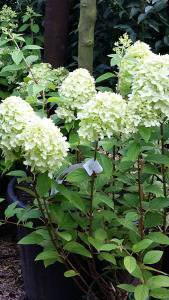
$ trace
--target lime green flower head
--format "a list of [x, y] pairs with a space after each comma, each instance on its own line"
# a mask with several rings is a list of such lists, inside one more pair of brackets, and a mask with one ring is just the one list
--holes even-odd
[[83, 105], [82, 110], [78, 114], [78, 119], [80, 119], [80, 127], [78, 132], [81, 139], [93, 142], [99, 140], [97, 139], [102, 139], [106, 136], [110, 138], [112, 136], [117, 133], [121, 132], [122, 121], [125, 115], [126, 103], [124, 99], [119, 95], [114, 93], [108, 92], [98, 92], [95, 97], [93, 97], [90, 101]]
[[152, 54], [152, 53], [149, 46], [145, 43], [138, 41], [133, 45], [131, 46], [126, 50], [126, 53], [122, 59], [120, 64], [119, 71], [119, 78], [118, 89], [120, 93], [124, 96], [127, 96], [131, 91], [131, 87], [133, 79], [135, 75], [135, 74], [143, 63], [144, 59]]
[[66, 79], [63, 82], [59, 90], [59, 95], [63, 100], [59, 105], [59, 109], [55, 111], [59, 118], [63, 118], [66, 122], [70, 122], [71, 120], [75, 119], [74, 113], [81, 109], [82, 105], [89, 101], [96, 93], [95, 85], [95, 81], [94, 79], [86, 69], [81, 69], [81, 68], [71, 72], [70, 72]]
[[68, 151], [69, 145], [66, 141], [66, 138], [63, 136], [58, 127], [56, 127], [52, 120], [45, 118], [42, 119], [38, 117], [28, 124], [23, 132], [20, 136], [20, 138], [22, 141], [22, 155], [24, 159], [24, 164], [31, 167], [31, 171], [37, 173], [43, 173], [47, 172], [49, 177], [52, 177], [55, 172], [60, 168], [65, 160]]
[[20, 134], [24, 129], [29, 122], [34, 118], [35, 118], [35, 114], [31, 106], [26, 102], [19, 97], [12, 96], [7, 98], [0, 104], [0, 148], [1, 148], [6, 159], [9, 159], [6, 157], [12, 157], [14, 153], [16, 153], [20, 151], [21, 144]]

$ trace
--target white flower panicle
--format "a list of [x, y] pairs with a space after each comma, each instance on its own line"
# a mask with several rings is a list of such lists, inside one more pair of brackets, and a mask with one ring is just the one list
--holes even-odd
[[18, 151], [20, 146], [21, 146], [20, 134], [25, 128], [29, 122], [30, 121], [34, 118], [35, 118], [35, 114], [31, 106], [26, 102], [19, 97], [12, 96], [7, 98], [0, 104], [0, 147], [3, 151], [4, 155], [10, 152], [16, 152]]
[[98, 92], [95, 97], [93, 97], [90, 101], [83, 105], [82, 110], [78, 114], [78, 119], [80, 119], [80, 127], [78, 132], [80, 137], [84, 140], [91, 141], [91, 142], [96, 141], [99, 139], [103, 139], [106, 136], [110, 138], [113, 135], [120, 132], [122, 128], [122, 119], [124, 118], [126, 109], [126, 103], [124, 99], [119, 95], [114, 93], [108, 92]]
[[132, 86], [132, 91], [129, 97], [129, 103], [130, 107], [134, 107], [135, 114], [138, 114], [140, 117], [140, 125], [148, 127], [155, 126], [159, 126], [160, 122], [166, 117], [169, 118], [169, 55], [163, 55], [163, 56], [152, 54], [150, 57], [146, 58], [135, 75]]
[[56, 114], [57, 114], [59, 118], [61, 118], [65, 119], [65, 122], [69, 122], [76, 118], [75, 117], [74, 115], [82, 106], [84, 104], [92, 98], [96, 93], [95, 85], [95, 81], [94, 79], [86, 69], [85, 69], [80, 68], [70, 73], [67, 77], [63, 82], [59, 90], [59, 94], [62, 99], [63, 97], [63, 101], [59, 104], [59, 108], [56, 110]]
[[31, 171], [37, 173], [43, 173], [47, 172], [49, 177], [52, 177], [56, 170], [61, 167], [64, 161], [67, 154], [69, 148], [69, 144], [66, 142], [66, 138], [63, 136], [58, 127], [56, 127], [52, 120], [46, 118], [42, 119], [38, 117], [32, 122], [28, 124], [23, 132], [20, 137], [23, 142], [22, 147], [22, 154], [24, 158], [24, 164], [31, 167]]
[[131, 91], [132, 82], [136, 72], [138, 71], [140, 67], [143, 63], [144, 59], [152, 54], [152, 53], [149, 46], [145, 43], [138, 41], [133, 45], [131, 46], [126, 50], [126, 53], [122, 59], [120, 64], [119, 73], [119, 78], [118, 89], [122, 96], [127, 96]]

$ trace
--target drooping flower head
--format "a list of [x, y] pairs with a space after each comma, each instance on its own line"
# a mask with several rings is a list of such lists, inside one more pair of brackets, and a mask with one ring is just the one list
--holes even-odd
[[80, 127], [78, 132], [80, 137], [84, 140], [91, 141], [91, 142], [96, 141], [99, 139], [103, 139], [106, 136], [110, 138], [113, 134], [121, 132], [122, 120], [125, 117], [126, 103], [124, 99], [119, 95], [114, 93], [108, 92], [98, 92], [90, 101], [83, 105], [82, 109], [78, 114], [78, 119], [80, 119]]
[[135, 75], [135, 74], [140, 67], [143, 63], [144, 59], [152, 54], [152, 53], [149, 46], [145, 43], [138, 41], [133, 45], [131, 46], [126, 50], [126, 53], [122, 59], [120, 64], [119, 73], [119, 78], [118, 89], [122, 96], [127, 96], [131, 91], [132, 82]]
[[28, 124], [23, 132], [20, 136], [20, 138], [22, 141], [22, 154], [24, 158], [24, 164], [31, 167], [31, 171], [37, 173], [43, 173], [47, 172], [49, 177], [52, 177], [56, 170], [61, 167], [64, 161], [68, 151], [69, 145], [66, 141], [66, 138], [63, 136], [58, 127], [56, 127], [52, 120], [46, 118], [42, 119], [38, 117], [32, 122]]
[[80, 109], [81, 109], [82, 105], [89, 101], [92, 97], [96, 94], [95, 83], [94, 79], [86, 69], [81, 69], [81, 68], [71, 72], [70, 72], [66, 79], [63, 82], [59, 90], [59, 94], [60, 96], [63, 100], [59, 105], [58, 109], [56, 110], [56, 114], [57, 114], [59, 118], [65, 119], [66, 122], [70, 122], [72, 120], [76, 118], [74, 114], [75, 113]]
[[0, 104], [0, 147], [3, 151], [4, 155], [7, 156], [11, 155], [12, 157], [12, 153], [17, 153], [19, 150], [21, 145], [20, 134], [31, 120], [35, 118], [35, 114], [31, 106], [26, 102], [19, 97], [12, 96], [7, 98]]

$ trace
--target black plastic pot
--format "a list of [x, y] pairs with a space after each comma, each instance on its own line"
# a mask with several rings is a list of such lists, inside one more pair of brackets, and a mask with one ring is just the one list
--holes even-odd
[[[32, 245], [28, 245], [24, 246], [19, 246], [20, 250], [21, 263], [24, 281], [24, 285], [26, 294], [26, 300], [81, 300], [81, 293], [75, 285], [73, 280], [64, 277], [64, 273], [65, 269], [63, 264], [57, 263], [47, 268], [45, 268], [41, 262], [35, 262], [34, 260], [38, 253], [39, 253], [43, 250], [40, 246]], [[13, 178], [10, 182], [7, 189], [7, 198], [9, 203], [14, 203], [12, 202], [18, 201], [18, 207], [26, 207], [23, 203], [19, 201], [14, 189], [16, 182], [16, 178]], [[18, 239], [20, 239], [24, 236], [31, 232], [29, 229], [19, 227], [18, 230]]]

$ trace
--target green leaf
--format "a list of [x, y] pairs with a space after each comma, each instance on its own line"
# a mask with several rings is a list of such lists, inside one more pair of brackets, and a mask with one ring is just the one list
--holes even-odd
[[27, 176], [26, 172], [25, 172], [21, 170], [14, 170], [16, 171], [11, 171], [5, 175], [17, 177], [26, 177]]
[[157, 211], [154, 211], [146, 213], [145, 217], [145, 221], [144, 222], [145, 228], [150, 228], [155, 226], [159, 226], [163, 224], [163, 216], [160, 211], [159, 214]]
[[16, 65], [19, 65], [23, 58], [23, 54], [21, 50], [17, 49], [13, 51], [11, 55], [13, 60]]
[[6, 72], [14, 73], [12, 72], [16, 71], [21, 70], [23, 66], [14, 64], [10, 64], [12, 65], [8, 65], [3, 68], [0, 73], [2, 74]]
[[40, 58], [36, 55], [30, 55], [26, 57], [26, 62], [29, 66], [33, 64], [33, 63], [39, 59]]
[[136, 300], [147, 300], [149, 296], [149, 290], [147, 286], [145, 285], [138, 285], [135, 289], [134, 293], [135, 299]]
[[163, 251], [153, 250], [148, 252], [145, 254], [145, 255], [143, 260], [144, 264], [154, 264], [160, 261], [161, 258], [163, 254]]
[[169, 157], [165, 155], [159, 154], [150, 154], [152, 155], [148, 155], [146, 158], [147, 161], [159, 164], [169, 165]]
[[100, 241], [104, 241], [107, 237], [107, 235], [106, 231], [101, 228], [100, 228], [96, 230], [94, 234], [96, 239]]
[[84, 169], [78, 169], [72, 172], [67, 175], [66, 180], [73, 183], [77, 183], [80, 184], [85, 181], [85, 182], [89, 180], [89, 177]]
[[112, 254], [108, 253], [101, 253], [99, 256], [99, 258], [103, 259], [115, 265], [116, 265], [116, 260], [114, 256]]
[[94, 197], [94, 203], [96, 206], [101, 203], [105, 204], [106, 205], [112, 209], [114, 209], [114, 204], [112, 198], [106, 195], [107, 194], [100, 193], [96, 193]]
[[152, 240], [148, 239], [143, 239], [143, 240], [133, 245], [132, 250], [137, 253], [138, 252], [145, 250], [147, 248], [153, 243]]
[[56, 97], [50, 97], [48, 98], [48, 102], [53, 103], [58, 103], [60, 101], [60, 97], [58, 96]]
[[51, 179], [46, 175], [48, 174], [41, 174], [37, 176], [36, 190], [37, 192], [40, 197], [46, 196], [46, 194], [48, 194], [50, 190], [51, 186]]
[[105, 244], [98, 248], [100, 249], [97, 250], [104, 251], [109, 251], [113, 250], [117, 248], [117, 245], [109, 243], [107, 244]]
[[149, 204], [149, 209], [152, 210], [156, 210], [160, 211], [159, 210], [164, 208], [169, 207], [169, 199], [161, 197], [157, 197], [159, 198], [156, 198], [150, 201]]
[[65, 250], [70, 252], [73, 253], [81, 255], [87, 257], [92, 258], [92, 256], [90, 252], [82, 245], [77, 242], [72, 242], [74, 241], [67, 243], [64, 247]]
[[126, 256], [124, 259], [124, 265], [128, 272], [131, 273], [136, 269], [137, 263], [135, 258], [131, 256]]
[[165, 287], [169, 287], [169, 278], [168, 276], [158, 275], [159, 276], [154, 276], [149, 279], [147, 283], [148, 285], [151, 289]]
[[0, 198], [0, 203], [4, 202], [6, 200], [4, 198]]
[[36, 256], [35, 261], [45, 260], [52, 259], [52, 260], [54, 259], [58, 260], [59, 256], [58, 252], [55, 250], [46, 250], [42, 252]]
[[157, 288], [159, 289], [154, 289], [150, 292], [150, 296], [151, 296], [156, 299], [164, 299], [168, 300], [169, 298], [169, 290], [164, 288]]
[[60, 184], [58, 184], [57, 187], [56, 187], [61, 194], [70, 201], [70, 203], [76, 207], [78, 209], [84, 212], [86, 208], [85, 205], [84, 201], [81, 198], [77, 192], [74, 192], [67, 189], [62, 185]]
[[159, 174], [159, 172], [158, 168], [157, 168], [154, 166], [150, 164], [146, 165], [145, 165], [143, 169], [143, 173], [148, 174], [153, 174], [151, 175], [158, 174]]
[[58, 235], [63, 239], [69, 242], [70, 241], [72, 240], [72, 235], [70, 233], [66, 232], [58, 232]]
[[18, 31], [21, 32], [25, 31], [30, 25], [28, 24], [23, 24], [23, 25], [19, 27]]
[[138, 145], [138, 143], [134, 141], [135, 142], [130, 143], [129, 147], [128, 148], [127, 153], [124, 159], [126, 161], [134, 161], [132, 162], [136, 161], [141, 150], [141, 147], [139, 143]]
[[162, 185], [156, 184], [146, 184], [142, 187], [144, 188], [144, 192], [146, 193], [150, 193], [154, 194], [158, 197], [162, 196], [163, 194]]
[[121, 284], [117, 286], [119, 288], [131, 293], [133, 293], [135, 289], [135, 286], [128, 284]]
[[160, 232], [154, 232], [150, 233], [147, 237], [147, 238], [152, 240], [154, 242], [158, 244], [160, 244], [169, 245], [169, 237], [168, 237], [164, 234]]
[[39, 50], [43, 48], [37, 45], [27, 45], [23, 47], [23, 50]]
[[43, 237], [39, 234], [35, 232], [33, 232], [31, 233], [25, 237], [21, 239], [18, 243], [18, 244], [25, 245], [30, 245], [39, 244], [43, 242], [44, 241]]
[[100, 83], [100, 82], [104, 81], [113, 77], [114, 77], [116, 76], [112, 73], [108, 72], [100, 76], [96, 79], [96, 83]]
[[73, 270], [68, 270], [70, 271], [66, 271], [64, 274], [65, 277], [68, 278], [76, 276], [80, 275], [79, 274], [79, 273]]
[[16, 188], [25, 192], [35, 198], [36, 198], [36, 194], [30, 189], [22, 186], [16, 186]]
[[148, 142], [151, 136], [152, 129], [148, 127], [140, 127], [139, 130], [139, 132], [141, 136], [145, 141], [146, 142]]
[[13, 202], [15, 203], [10, 204], [5, 211], [5, 217], [8, 218], [9, 218], [13, 217], [16, 213], [16, 208], [18, 204], [18, 202]]
[[31, 28], [32, 32], [37, 33], [38, 33], [40, 29], [38, 24], [31, 24]]

